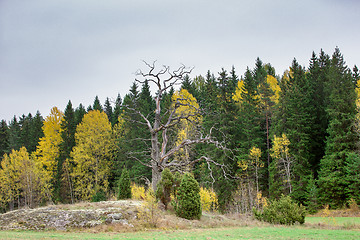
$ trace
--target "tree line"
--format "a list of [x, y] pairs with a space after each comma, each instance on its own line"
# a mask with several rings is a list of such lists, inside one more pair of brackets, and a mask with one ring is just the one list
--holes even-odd
[[[131, 180], [139, 184], [148, 184], [160, 181], [161, 172], [166, 168], [174, 172], [191, 172], [201, 185], [216, 190], [221, 211], [249, 212], [254, 206], [258, 206], [264, 198], [277, 199], [284, 193], [313, 211], [324, 205], [336, 208], [344, 206], [352, 199], [360, 203], [359, 109], [360, 105], [360, 79], [357, 67], [350, 69], [346, 64], [340, 51], [337, 47], [331, 56], [321, 50], [318, 55], [313, 53], [308, 67], [303, 67], [294, 59], [289, 69], [279, 76], [271, 65], [256, 59], [254, 68], [248, 68], [240, 78], [233, 67], [228, 71], [223, 69], [216, 75], [209, 71], [203, 76], [190, 77], [191, 70], [181, 67], [172, 72], [168, 67], [157, 70], [154, 64], [145, 64], [150, 71], [137, 73], [142, 79], [134, 82], [123, 99], [118, 95], [115, 101], [106, 100], [103, 106], [97, 96], [87, 109], [81, 104], [75, 110], [70, 100], [63, 112], [55, 106], [44, 120], [40, 114], [15, 117], [8, 123], [2, 119], [0, 126], [0, 152], [1, 156], [0, 183], [0, 203], [3, 210], [25, 206], [37, 206], [49, 201], [67, 203], [90, 199], [99, 191], [105, 192], [107, 196], [114, 195], [117, 188], [117, 182], [124, 168], [128, 169]], [[153, 95], [150, 90], [151, 83], [158, 89]]]

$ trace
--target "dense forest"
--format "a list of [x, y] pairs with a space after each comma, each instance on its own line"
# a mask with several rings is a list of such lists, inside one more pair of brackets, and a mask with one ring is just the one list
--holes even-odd
[[[0, 210], [5, 211], [24, 206], [34, 207], [48, 202], [65, 203], [90, 200], [99, 190], [113, 196], [123, 169], [128, 169], [131, 181], [155, 188], [159, 175], [165, 167], [174, 172], [191, 172], [202, 186], [214, 189], [218, 196], [220, 211], [247, 212], [264, 197], [275, 199], [286, 194], [312, 211], [325, 205], [335, 208], [344, 207], [351, 199], [360, 204], [360, 155], [359, 151], [360, 115], [360, 77], [357, 67], [350, 69], [346, 64], [340, 51], [337, 47], [331, 56], [321, 50], [319, 54], [313, 53], [307, 68], [302, 66], [294, 59], [289, 69], [280, 76], [269, 63], [265, 64], [258, 58], [253, 68], [249, 68], [240, 77], [233, 68], [229, 70], [223, 69], [216, 75], [209, 71], [203, 76], [190, 77], [191, 71], [183, 67], [171, 72], [168, 66], [156, 71], [154, 64], [144, 64], [150, 71], [137, 73], [143, 80], [136, 80], [122, 100], [119, 94], [115, 100], [106, 99], [103, 106], [97, 96], [92, 105], [85, 108], [81, 103], [77, 108], [69, 101], [63, 112], [55, 106], [44, 120], [40, 113], [16, 116], [10, 121], [2, 120], [0, 127]], [[158, 91], [152, 94], [150, 89], [153, 83]]]

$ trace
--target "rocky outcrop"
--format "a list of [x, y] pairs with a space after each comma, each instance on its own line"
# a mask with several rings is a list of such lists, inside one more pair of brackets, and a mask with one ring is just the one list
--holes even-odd
[[129, 222], [137, 217], [137, 210], [141, 203], [142, 202], [130, 200], [128, 201], [109, 201], [97, 203], [86, 203], [71, 205], [56, 205], [34, 209], [21, 209], [2, 214], [0, 214], [0, 229], [3, 230], [17, 229], [30, 230], [48, 230], [52, 229], [59, 230], [66, 230], [72, 228], [85, 228], [92, 227], [103, 224], [111, 224], [115, 223], [132, 226]]

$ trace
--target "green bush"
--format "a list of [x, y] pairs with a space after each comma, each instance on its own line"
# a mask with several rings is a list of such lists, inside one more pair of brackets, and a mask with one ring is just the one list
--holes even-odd
[[164, 205], [166, 210], [168, 205], [171, 200], [171, 194], [173, 190], [174, 179], [173, 175], [169, 169], [167, 168], [165, 168], [162, 173], [161, 178], [161, 179], [157, 185], [156, 196], [156, 198], [162, 202]]
[[131, 187], [129, 173], [127, 169], [125, 167], [122, 172], [121, 176], [118, 183], [118, 199], [127, 199], [131, 198]]
[[292, 225], [297, 222], [301, 224], [305, 223], [305, 218], [306, 212], [305, 208], [301, 204], [300, 206], [294, 202], [292, 200], [290, 196], [286, 196], [282, 195], [280, 199], [271, 201], [269, 205], [265, 207], [262, 212], [257, 210], [258, 209], [253, 208], [253, 212], [256, 219], [267, 222], [275, 224], [279, 224]]
[[96, 191], [91, 200], [92, 202], [96, 202], [105, 201], [107, 200], [106, 195], [106, 194], [103, 189], [100, 189]]
[[200, 196], [199, 191], [200, 193], [200, 188], [198, 183], [190, 173], [185, 173], [182, 178], [180, 185], [177, 191], [177, 201], [176, 212], [177, 216], [187, 219], [200, 219], [202, 213], [201, 206]]

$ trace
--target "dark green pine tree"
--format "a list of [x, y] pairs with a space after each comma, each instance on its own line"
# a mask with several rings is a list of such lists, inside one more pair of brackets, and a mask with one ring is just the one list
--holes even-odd
[[358, 67], [355, 65], [353, 68], [353, 75], [354, 81], [356, 81], [360, 80], [360, 75]]
[[[236, 105], [232, 98], [235, 91], [234, 85], [234, 77], [237, 79], [235, 72], [230, 77], [223, 68], [216, 81], [216, 87], [214, 93], [215, 95], [210, 98], [216, 102], [208, 104], [213, 108], [206, 114], [210, 115], [205, 119], [207, 128], [204, 131], [209, 131], [213, 126], [218, 130], [213, 132], [213, 136], [219, 141], [227, 142], [227, 148], [233, 150], [236, 148], [235, 141], [236, 134], [238, 130], [238, 127], [236, 123]], [[232, 191], [237, 187], [236, 182], [225, 177], [222, 170], [218, 168], [213, 168], [214, 178], [218, 180], [214, 185], [219, 197], [219, 206], [221, 211], [226, 211], [232, 199]], [[229, 174], [234, 174], [237, 168], [237, 162], [231, 154], [227, 155], [222, 151], [211, 146], [205, 146], [201, 153], [209, 156], [208, 152], [211, 153], [210, 157], [220, 163], [228, 166]], [[208, 106], [205, 111], [209, 110]]]
[[98, 96], [96, 96], [92, 107], [92, 110], [96, 110], [103, 111], [103, 109], [99, 99]]
[[[154, 113], [156, 108], [156, 104], [152, 96], [151, 97], [150, 87], [147, 81], [145, 81], [142, 86], [138, 99], [138, 108], [143, 115], [152, 123], [154, 119]], [[148, 128], [137, 124], [136, 131], [137, 137], [139, 140], [137, 140], [137, 152], [148, 152], [150, 148], [151, 144], [149, 140], [151, 138], [150, 133]], [[130, 176], [138, 177], [142, 176], [150, 179], [151, 175], [150, 169], [139, 162], [134, 162], [134, 164], [130, 171], [131, 175]], [[148, 154], [143, 155], [145, 156], [141, 156], [139, 160], [142, 162], [148, 163]], [[134, 116], [136, 120], [144, 123], [143, 119], [139, 119], [139, 115]], [[134, 134], [133, 139], [137, 138]]]
[[181, 86], [182, 89], [185, 89], [194, 96], [195, 92], [195, 90], [193, 86], [192, 82], [189, 75], [188, 74], [184, 76]]
[[19, 150], [21, 146], [21, 129], [17, 119], [15, 115], [14, 117], [9, 124], [9, 147], [8, 152], [10, 152], [12, 150]]
[[[249, 160], [249, 152], [252, 147], [256, 147], [263, 150], [265, 145], [264, 146], [263, 132], [261, 127], [262, 121], [261, 123], [262, 118], [261, 114], [258, 108], [259, 101], [255, 96], [257, 91], [251, 71], [247, 69], [244, 76], [244, 87], [245, 91], [242, 95], [243, 99], [242, 102], [237, 103], [238, 110], [237, 111], [236, 125], [238, 130], [236, 132], [236, 138], [235, 138], [237, 150], [237, 160], [239, 161], [243, 160], [245, 161]], [[260, 186], [265, 194], [268, 190], [268, 184], [265, 180], [267, 179], [267, 175], [264, 171], [259, 174], [262, 175], [264, 180], [260, 182]], [[253, 173], [247, 172], [247, 181], [253, 182], [255, 178], [254, 179]], [[238, 168], [238, 173], [241, 175], [245, 174]], [[265, 155], [263, 153], [263, 158]]]
[[294, 60], [291, 69], [293, 73], [293, 77], [290, 76], [291, 91], [289, 93], [287, 107], [288, 114], [287, 115], [286, 133], [291, 145], [289, 146], [290, 152], [294, 158], [293, 167], [293, 192], [290, 194], [299, 202], [304, 203], [306, 200], [306, 192], [307, 182], [311, 173], [310, 170], [309, 160], [314, 158], [311, 152], [311, 134], [313, 130], [315, 119], [313, 103], [313, 93], [314, 89], [311, 83], [305, 74], [305, 69], [299, 65], [295, 59]]
[[73, 108], [70, 99], [65, 110], [63, 119], [60, 126], [61, 128], [61, 135], [62, 141], [59, 146], [59, 156], [57, 160], [57, 169], [55, 183], [54, 194], [57, 201], [64, 202], [68, 203], [71, 202], [71, 195], [69, 185], [70, 183], [66, 180], [69, 178], [65, 176], [67, 173], [64, 168], [64, 163], [66, 159], [70, 158], [70, 154], [72, 150], [75, 145], [75, 139], [76, 125], [75, 112]]
[[131, 185], [129, 173], [127, 169], [125, 167], [122, 171], [120, 178], [118, 182], [118, 194], [117, 199], [127, 199], [131, 198], [132, 194], [131, 189]]
[[310, 61], [310, 65], [306, 76], [312, 89], [310, 98], [312, 99], [311, 104], [313, 107], [313, 111], [311, 114], [314, 118], [313, 117], [314, 123], [310, 126], [310, 148], [309, 163], [314, 174], [314, 177], [317, 177], [317, 173], [319, 169], [320, 160], [321, 160], [325, 153], [325, 140], [327, 136], [326, 130], [328, 125], [328, 119], [327, 114], [325, 110], [326, 106], [327, 98], [325, 91], [325, 84], [327, 83], [329, 63], [329, 57], [322, 50], [319, 57], [319, 59], [313, 51]]
[[124, 124], [123, 128], [125, 129], [124, 134], [118, 141], [118, 152], [117, 163], [115, 164], [116, 168], [114, 170], [114, 177], [119, 178], [122, 170], [119, 166], [124, 166], [129, 170], [129, 174], [132, 179], [137, 182], [141, 181], [143, 177], [144, 178], [149, 178], [151, 175], [151, 171], [145, 172], [142, 171], [146, 168], [139, 162], [144, 162], [148, 161], [147, 155], [148, 149], [145, 148], [147, 138], [143, 134], [144, 130], [143, 129], [142, 119], [139, 114], [135, 112], [135, 108], [136, 110], [140, 109], [140, 95], [137, 84], [134, 82], [130, 89], [129, 93], [125, 95], [123, 102], [124, 110], [123, 112]]
[[40, 140], [44, 135], [42, 127], [43, 127], [43, 122], [44, 120], [39, 111], [37, 111], [36, 115], [32, 118], [31, 122], [30, 133], [29, 131], [30, 137], [29, 145], [27, 149], [29, 153], [31, 153], [35, 151], [38, 144]]
[[32, 117], [31, 113], [30, 112], [28, 116], [26, 116], [23, 114], [19, 119], [19, 124], [21, 129], [20, 136], [21, 146], [23, 146], [27, 149], [29, 148], [30, 142], [30, 133]]
[[356, 99], [354, 88], [353, 78], [350, 71], [346, 65], [340, 50], [336, 48], [332, 56], [329, 69], [328, 76], [327, 90], [329, 94], [329, 99], [326, 111], [329, 117], [329, 124], [327, 129], [328, 135], [326, 143], [325, 155], [320, 164], [319, 181], [318, 179], [320, 199], [322, 204], [330, 204], [331, 207], [339, 207], [344, 205], [348, 197], [349, 186], [346, 180], [346, 162], [350, 154], [355, 153], [358, 137], [353, 126], [356, 113], [355, 99]]
[[113, 110], [111, 105], [110, 102], [109, 98], [106, 98], [106, 100], [104, 106], [104, 111], [107, 115], [110, 122], [112, 121], [113, 117]]
[[77, 109], [76, 107], [75, 114], [75, 120], [76, 126], [80, 123], [81, 123], [83, 118], [86, 113], [86, 111], [83, 105], [80, 103], [78, 107]]
[[139, 95], [139, 99], [140, 111], [151, 121], [152, 121], [154, 117], [154, 113], [156, 106], [155, 102], [152, 96], [151, 97], [150, 87], [147, 81], [146, 80], [142, 86], [142, 87], [141, 91]]
[[119, 93], [116, 99], [113, 113], [111, 122], [113, 126], [118, 123], [118, 119], [122, 111], [122, 100], [120, 95]]
[[[260, 120], [263, 133], [264, 133], [262, 137], [263, 141], [267, 145], [261, 146], [263, 152], [266, 157], [266, 162], [264, 170], [269, 168], [270, 162], [270, 138], [271, 120], [273, 113], [273, 108], [275, 104], [271, 99], [274, 94], [269, 85], [267, 81], [267, 71], [262, 61], [258, 57], [255, 63], [255, 67], [253, 71], [253, 86], [251, 86], [257, 90], [255, 90], [258, 96], [261, 96], [261, 98], [257, 105], [260, 111], [262, 119]], [[268, 179], [269, 175], [269, 171], [264, 171], [264, 179]], [[264, 181], [263, 184], [267, 184]], [[266, 190], [266, 188], [263, 189]]]
[[6, 153], [10, 153], [8, 152], [9, 148], [9, 129], [7, 124], [5, 120], [1, 120], [0, 125], [0, 163], [3, 156]]
[[[209, 112], [209, 113], [214, 109], [216, 108], [217, 104], [217, 96], [218, 92], [215, 75], [208, 71], [206, 76], [204, 90], [204, 96], [203, 98], [204, 100], [200, 102], [201, 107], [205, 110], [203, 111]], [[205, 119], [206, 117], [208, 115], [205, 115]], [[207, 121], [203, 122], [206, 123], [206, 122]]]
[[[311, 151], [311, 135], [312, 129], [315, 119], [313, 103], [313, 86], [305, 74], [305, 69], [294, 59], [291, 68], [291, 73], [288, 80], [283, 79], [282, 88], [282, 92], [280, 96], [278, 108], [275, 119], [274, 128], [274, 134], [280, 136], [285, 133], [290, 142], [289, 149], [289, 154], [293, 159], [291, 169], [292, 177], [291, 182], [292, 188], [292, 192], [289, 192], [290, 189], [285, 189], [283, 193], [288, 194], [290, 193], [297, 201], [303, 203], [306, 201], [307, 191], [307, 183], [310, 178], [311, 171], [310, 170], [309, 159], [313, 158]], [[280, 177], [276, 177], [279, 172], [276, 173], [277, 169], [272, 166], [272, 176], [276, 178], [281, 179]], [[274, 185], [271, 189], [279, 189], [277, 181], [271, 180]]]
[[233, 95], [233, 92], [234, 94], [239, 80], [239, 79], [236, 73], [235, 68], [233, 65], [232, 68], [230, 72], [229, 83], [228, 82], [229, 88], [228, 86], [229, 92], [231, 92]]

